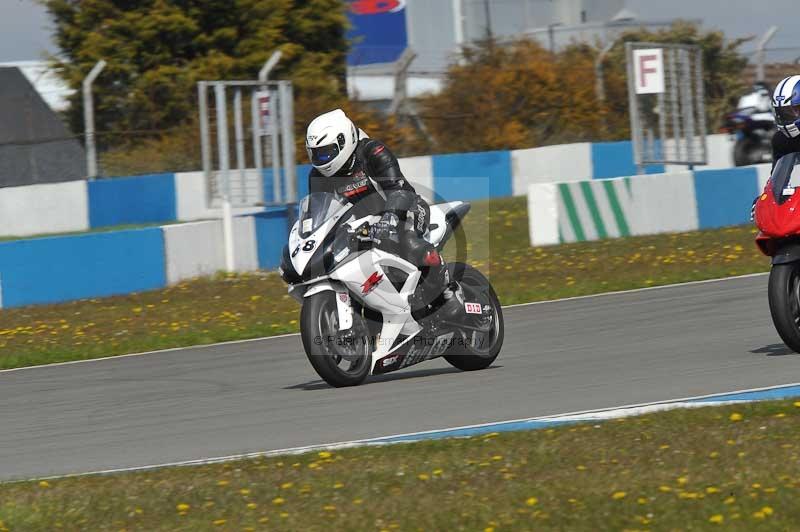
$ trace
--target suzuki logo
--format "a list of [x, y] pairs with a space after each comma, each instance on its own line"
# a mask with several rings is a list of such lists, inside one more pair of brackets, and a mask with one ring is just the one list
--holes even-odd
[[366, 295], [376, 288], [379, 283], [383, 280], [383, 274], [379, 275], [377, 271], [368, 277], [365, 282], [361, 284], [362, 290], [362, 295]]

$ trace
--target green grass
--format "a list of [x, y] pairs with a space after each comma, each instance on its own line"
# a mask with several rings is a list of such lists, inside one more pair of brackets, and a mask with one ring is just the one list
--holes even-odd
[[[181, 283], [163, 290], [61, 304], [0, 310], [0, 368], [9, 368], [265, 336], [298, 331], [299, 305], [286, 294], [286, 286], [275, 273], [224, 275]], [[770, 261], [761, 255], [753, 244], [754, 232], [750, 226], [709, 231], [640, 237], [533, 248], [529, 244], [525, 197], [476, 202], [465, 222], [467, 260], [489, 275], [504, 305], [766, 271]], [[449, 260], [456, 255], [455, 243], [446, 249]]]
[[48, 531], [55, 530], [377, 530], [489, 530], [800, 530], [800, 404], [783, 401], [665, 412], [597, 424], [576, 425], [543, 430], [269, 458], [261, 458], [204, 466], [171, 468], [134, 473], [0, 484], [0, 530]]

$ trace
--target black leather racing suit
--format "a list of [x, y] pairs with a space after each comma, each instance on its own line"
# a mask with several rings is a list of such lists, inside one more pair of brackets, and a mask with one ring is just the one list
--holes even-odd
[[800, 137], [795, 137], [791, 138], [780, 131], [776, 131], [773, 135], [771, 145], [772, 143], [773, 159], [772, 168], [773, 170], [779, 158], [790, 153], [800, 152]]
[[446, 266], [439, 253], [423, 236], [428, 229], [430, 213], [429, 206], [402, 174], [398, 160], [382, 142], [367, 137], [359, 141], [353, 155], [334, 176], [325, 177], [313, 167], [309, 175], [309, 192], [327, 192], [336, 193], [345, 197], [354, 204], [358, 216], [393, 213], [401, 220], [398, 226], [399, 249], [391, 250], [420, 268], [423, 275], [423, 287], [426, 303], [440, 294], [449, 282]]

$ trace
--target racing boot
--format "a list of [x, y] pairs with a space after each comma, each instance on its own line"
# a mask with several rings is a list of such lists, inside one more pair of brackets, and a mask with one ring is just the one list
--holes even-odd
[[440, 320], [459, 323], [465, 315], [463, 291], [457, 281], [451, 281], [448, 269], [441, 255], [434, 249], [426, 252], [423, 262], [427, 268], [425, 283], [427, 290], [436, 294], [442, 301], [440, 308], [436, 311], [436, 315]]

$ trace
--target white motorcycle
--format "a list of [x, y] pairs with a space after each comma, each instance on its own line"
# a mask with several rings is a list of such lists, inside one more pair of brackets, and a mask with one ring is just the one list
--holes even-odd
[[[312, 193], [300, 202], [298, 218], [291, 229], [288, 246], [284, 248], [280, 271], [283, 278], [289, 285], [289, 293], [301, 303], [300, 331], [305, 351], [312, 366], [325, 381], [335, 387], [359, 385], [371, 374], [382, 374], [442, 356], [452, 365], [463, 370], [478, 370], [490, 366], [499, 354], [504, 338], [503, 316], [500, 303], [490, 283], [479, 271], [464, 263], [447, 264], [451, 278], [459, 283], [464, 293], [464, 312], [459, 324], [439, 319], [436, 312], [445, 300], [441, 295], [424, 294], [420, 283], [421, 272], [415, 265], [384, 249], [369, 237], [369, 227], [381, 217], [374, 215], [359, 216], [354, 205], [341, 196], [329, 193]], [[463, 201], [431, 205], [430, 223], [425, 238], [440, 251], [455, 231], [471, 206]]]

